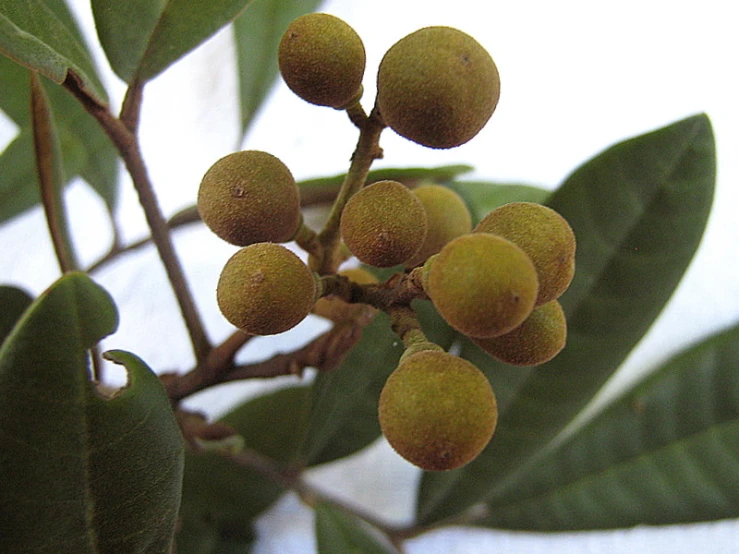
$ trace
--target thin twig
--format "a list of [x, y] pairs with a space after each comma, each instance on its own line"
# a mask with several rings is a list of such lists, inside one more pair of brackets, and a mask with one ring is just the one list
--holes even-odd
[[82, 104], [85, 109], [96, 119], [111, 139], [122, 157], [136, 189], [156, 246], [178, 303], [191, 340], [196, 360], [200, 362], [206, 358], [211, 347], [186, 279], [179, 259], [174, 249], [167, 223], [162, 214], [141, 152], [137, 134], [130, 129], [121, 120], [114, 117], [106, 106], [100, 104], [85, 93], [80, 84], [79, 78], [71, 71], [63, 84]]

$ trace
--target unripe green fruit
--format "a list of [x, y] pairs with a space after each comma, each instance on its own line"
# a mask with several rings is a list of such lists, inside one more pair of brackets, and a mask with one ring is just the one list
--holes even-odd
[[486, 446], [493, 435], [497, 421], [497, 403], [490, 383], [481, 371], [468, 361], [441, 351], [426, 350], [404, 357], [388, 379], [380, 395], [378, 413], [383, 433], [393, 448], [405, 459], [427, 471], [440, 471], [458, 468], [473, 460]]
[[361, 86], [366, 60], [364, 45], [354, 29], [341, 19], [325, 13], [310, 13], [295, 19], [286, 30], [279, 45], [278, 58], [280, 71], [288, 87], [297, 95], [309, 103], [337, 108], [345, 108], [352, 100], [361, 96]]
[[436, 26], [421, 29], [405, 37], [391, 47], [381, 61], [377, 81], [377, 102], [381, 116], [385, 123], [400, 135], [427, 147], [438, 148], [452, 148], [469, 141], [484, 127], [495, 109], [500, 95], [500, 80], [496, 65], [486, 50], [472, 37], [454, 28]]
[[504, 335], [485, 339], [471, 339], [476, 344], [494, 358], [505, 363], [518, 366], [532, 366], [544, 363], [555, 357], [564, 347], [566, 343], [567, 328], [565, 316], [560, 304], [555, 300], [533, 310], [529, 317], [519, 326], [512, 331]]
[[431, 185], [423, 185], [412, 190], [423, 205], [427, 216], [428, 230], [426, 237], [419, 251], [405, 264], [409, 267], [414, 267], [423, 263], [430, 256], [439, 252], [443, 246], [453, 239], [470, 232], [472, 228], [472, 222], [470, 213], [464, 201], [455, 191], [443, 186], [430, 184]]
[[499, 236], [485, 233], [465, 235], [452, 240], [434, 257], [430, 259], [424, 284], [426, 291], [439, 313], [453, 328], [470, 337], [483, 338], [505, 334], [520, 325], [531, 314], [538, 292], [538, 281], [535, 268], [529, 257], [515, 244]]
[[317, 293], [317, 282], [313, 274], [297, 255], [283, 246], [272, 243], [258, 243], [240, 249], [226, 263], [221, 273], [217, 287], [217, 302], [222, 313], [232, 324], [252, 335], [269, 335], [281, 333], [295, 326], [309, 314], [315, 302]]
[[541, 306], [559, 297], [571, 283], [574, 273], [576, 242], [574, 234], [568, 222], [559, 214], [550, 208], [536, 203], [526, 202], [514, 202], [502, 206], [489, 213], [476, 227], [474, 231], [492, 233], [503, 237], [515, 243], [529, 255], [537, 270], [539, 281], [539, 293], [536, 305]]
[[396, 181], [385, 180], [374, 183], [362, 189], [350, 198], [343, 210], [340, 225], [341, 235], [350, 252], [362, 262], [377, 267], [390, 267], [401, 264], [416, 254], [424, 241], [427, 231], [427, 220], [425, 211], [421, 202], [407, 187]]
[[205, 223], [214, 233], [227, 242], [240, 246], [261, 242], [285, 242], [291, 239], [298, 229], [301, 219], [299, 190], [289, 169], [276, 157], [268, 153], [255, 150], [248, 150], [230, 154], [220, 159], [206, 172], [200, 184], [197, 201], [198, 212]]

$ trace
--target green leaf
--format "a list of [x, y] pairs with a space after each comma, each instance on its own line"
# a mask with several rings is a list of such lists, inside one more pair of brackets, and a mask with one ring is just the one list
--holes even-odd
[[103, 106], [106, 102], [106, 95], [100, 82], [89, 54], [85, 47], [78, 39], [79, 32], [66, 27], [72, 16], [60, 18], [56, 13], [62, 13], [60, 6], [50, 7], [51, 1], [37, 0], [27, 0], [21, 3], [14, 0], [0, 0], [0, 53], [20, 64], [40, 73], [58, 84], [62, 84], [69, 79], [75, 80], [81, 89]]
[[[188, 453], [186, 457], [181, 512], [181, 529], [178, 533], [178, 552], [214, 553], [224, 541], [250, 542], [253, 537], [253, 520], [274, 502], [284, 492], [282, 487], [259, 472], [240, 465], [216, 453]], [[310, 405], [310, 387], [299, 386], [284, 389], [247, 401], [220, 420], [231, 426], [243, 437], [245, 446], [266, 456], [278, 463], [287, 466], [294, 461], [303, 438]], [[194, 549], [194, 544], [203, 545]]]
[[378, 537], [379, 533], [365, 522], [329, 502], [318, 502], [315, 507], [315, 529], [318, 554], [392, 554], [398, 552], [388, 543], [381, 542]]
[[0, 497], [0, 531], [5, 552], [167, 552], [172, 539], [180, 495], [182, 463], [182, 439], [163, 388], [158, 378], [136, 356], [120, 351], [108, 352], [108, 358], [127, 367], [129, 384], [112, 397], [103, 396], [90, 378], [88, 349], [117, 328], [118, 316], [110, 295], [82, 273], [67, 273], [30, 306], [0, 349], [0, 473], [3, 477], [3, 493]]
[[338, 368], [332, 371], [319, 373], [313, 385], [314, 396], [307, 437], [302, 450], [302, 455], [309, 465], [323, 464], [349, 455], [367, 446], [381, 435], [377, 415], [377, 404], [380, 392], [388, 375], [396, 366], [403, 349], [402, 341], [391, 331], [388, 317], [383, 313], [378, 313], [372, 322], [365, 328], [361, 339]]
[[465, 200], [471, 213], [474, 226], [492, 210], [507, 203], [521, 201], [543, 203], [549, 195], [550, 191], [528, 185], [518, 184], [504, 184], [484, 182], [452, 181], [446, 185], [455, 191]]
[[0, 223], [8, 220], [38, 204], [40, 200], [39, 186], [36, 173], [32, 131], [30, 127], [22, 130], [0, 155]]
[[706, 115], [698, 115], [614, 146], [577, 169], [547, 201], [571, 223], [578, 241], [575, 279], [561, 300], [568, 319], [568, 345], [555, 359], [532, 370], [502, 411], [493, 440], [478, 458], [465, 467], [447, 474], [424, 474], [420, 491], [418, 514], [424, 524], [446, 518], [482, 501], [494, 502], [511, 492], [526, 476], [528, 465], [544, 454], [563, 429], [576, 417], [645, 333], [676, 288], [700, 241], [710, 211], [715, 181], [715, 145], [710, 123]]
[[99, 39], [115, 73], [128, 84], [138, 81], [143, 83], [155, 77], [180, 58], [198, 46], [235, 18], [246, 7], [250, 0], [212, 0], [205, 2], [198, 0], [131, 0], [124, 2], [112, 2], [108, 0], [92, 0], [92, 7]]
[[20, 288], [5, 285], [0, 287], [0, 306], [4, 307], [0, 313], [0, 347], [10, 333], [21, 316], [33, 301], [32, 296]]
[[237, 58], [237, 63], [240, 91], [242, 134], [246, 132], [254, 116], [267, 95], [278, 74], [277, 51], [280, 40], [290, 22], [301, 15], [314, 11], [322, 0], [310, 0], [299, 2], [286, 2], [282, 0], [254, 0], [242, 14], [234, 20], [233, 27]]
[[624, 394], [607, 409], [528, 471], [528, 476], [513, 493], [489, 505], [489, 516], [483, 524], [495, 527], [544, 531], [559, 531], [629, 527], [642, 524], [663, 525], [739, 517], [739, 372], [739, 326], [735, 326], [676, 356], [640, 384]]

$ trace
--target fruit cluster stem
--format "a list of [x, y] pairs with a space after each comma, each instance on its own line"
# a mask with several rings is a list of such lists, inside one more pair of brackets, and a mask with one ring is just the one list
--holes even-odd
[[337, 269], [341, 259], [338, 255], [340, 240], [340, 225], [341, 215], [348, 200], [363, 187], [373, 161], [381, 157], [382, 152], [379, 146], [379, 138], [385, 126], [374, 110], [360, 125], [360, 133], [357, 145], [351, 159], [351, 164], [324, 228], [319, 234], [318, 238], [323, 247], [323, 251], [320, 257], [312, 257], [310, 263], [312, 269], [322, 275], [334, 273]]

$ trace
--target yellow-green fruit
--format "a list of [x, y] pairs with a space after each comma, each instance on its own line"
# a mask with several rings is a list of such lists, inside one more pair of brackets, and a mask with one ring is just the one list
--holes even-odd
[[449, 148], [458, 146], [470, 140], [484, 127], [494, 111], [500, 95], [500, 80], [496, 65], [486, 50], [473, 38], [457, 29], [441, 26], [422, 28], [402, 39], [388, 50], [380, 64], [377, 81], [377, 102], [381, 116], [385, 123], [400, 135], [425, 146], [436, 148]]
[[226, 263], [221, 273], [217, 287], [217, 302], [222, 313], [232, 324], [252, 335], [270, 335], [283, 332], [295, 326], [307, 316], [316, 301], [317, 283], [313, 274], [297, 255], [283, 246], [272, 243], [258, 243], [240, 249]]
[[544, 363], [552, 359], [565, 347], [567, 331], [565, 315], [558, 301], [554, 300], [533, 310], [529, 317], [519, 326], [512, 331], [504, 335], [485, 339], [472, 339], [474, 343], [484, 350], [493, 357], [505, 363], [518, 366], [532, 366]]
[[470, 337], [483, 338], [505, 334], [520, 325], [531, 314], [538, 292], [538, 281], [535, 268], [531, 260], [518, 246], [503, 238], [492, 234], [479, 233], [461, 236], [448, 243], [430, 262], [424, 285], [429, 296], [440, 314], [453, 328]]
[[472, 222], [470, 213], [464, 201], [455, 191], [443, 186], [430, 184], [431, 185], [423, 185], [412, 190], [422, 203], [426, 212], [428, 225], [428, 231], [425, 239], [420, 249], [411, 259], [406, 262], [407, 266], [414, 267], [423, 263], [430, 256], [439, 252], [444, 245], [453, 239], [470, 232], [472, 228]]
[[276, 157], [268, 153], [255, 150], [247, 150], [230, 154], [217, 161], [205, 174], [200, 184], [197, 202], [198, 211], [202, 219], [213, 232], [225, 241], [240, 246], [261, 242], [286, 242], [292, 238], [300, 224], [300, 203], [299, 190], [289, 169]]
[[278, 59], [280, 71], [288, 87], [298, 96], [312, 104], [337, 108], [345, 108], [349, 102], [361, 94], [361, 86], [366, 60], [365, 50], [361, 39], [350, 25], [337, 17], [323, 13], [310, 13], [295, 19], [289, 26], [282, 37], [278, 50]]
[[407, 187], [396, 181], [385, 180], [374, 183], [362, 189], [350, 198], [343, 210], [340, 225], [341, 235], [350, 252], [362, 262], [377, 267], [391, 267], [403, 263], [417, 253], [427, 234], [427, 217], [422, 203]]
[[497, 421], [497, 406], [493, 391], [485, 375], [470, 362], [441, 351], [420, 351], [403, 358], [386, 382], [380, 396], [378, 412], [380, 424], [384, 435], [392, 447], [405, 459], [427, 471], [451, 470], [463, 466], [475, 458], [486, 446], [493, 435]]
[[476, 227], [474, 231], [491, 233], [504, 237], [518, 245], [529, 255], [537, 270], [539, 281], [539, 293], [536, 305], [541, 306], [559, 297], [568, 287], [574, 275], [576, 242], [574, 234], [568, 222], [558, 213], [552, 209], [536, 203], [526, 202], [514, 202], [502, 206], [489, 213]]

